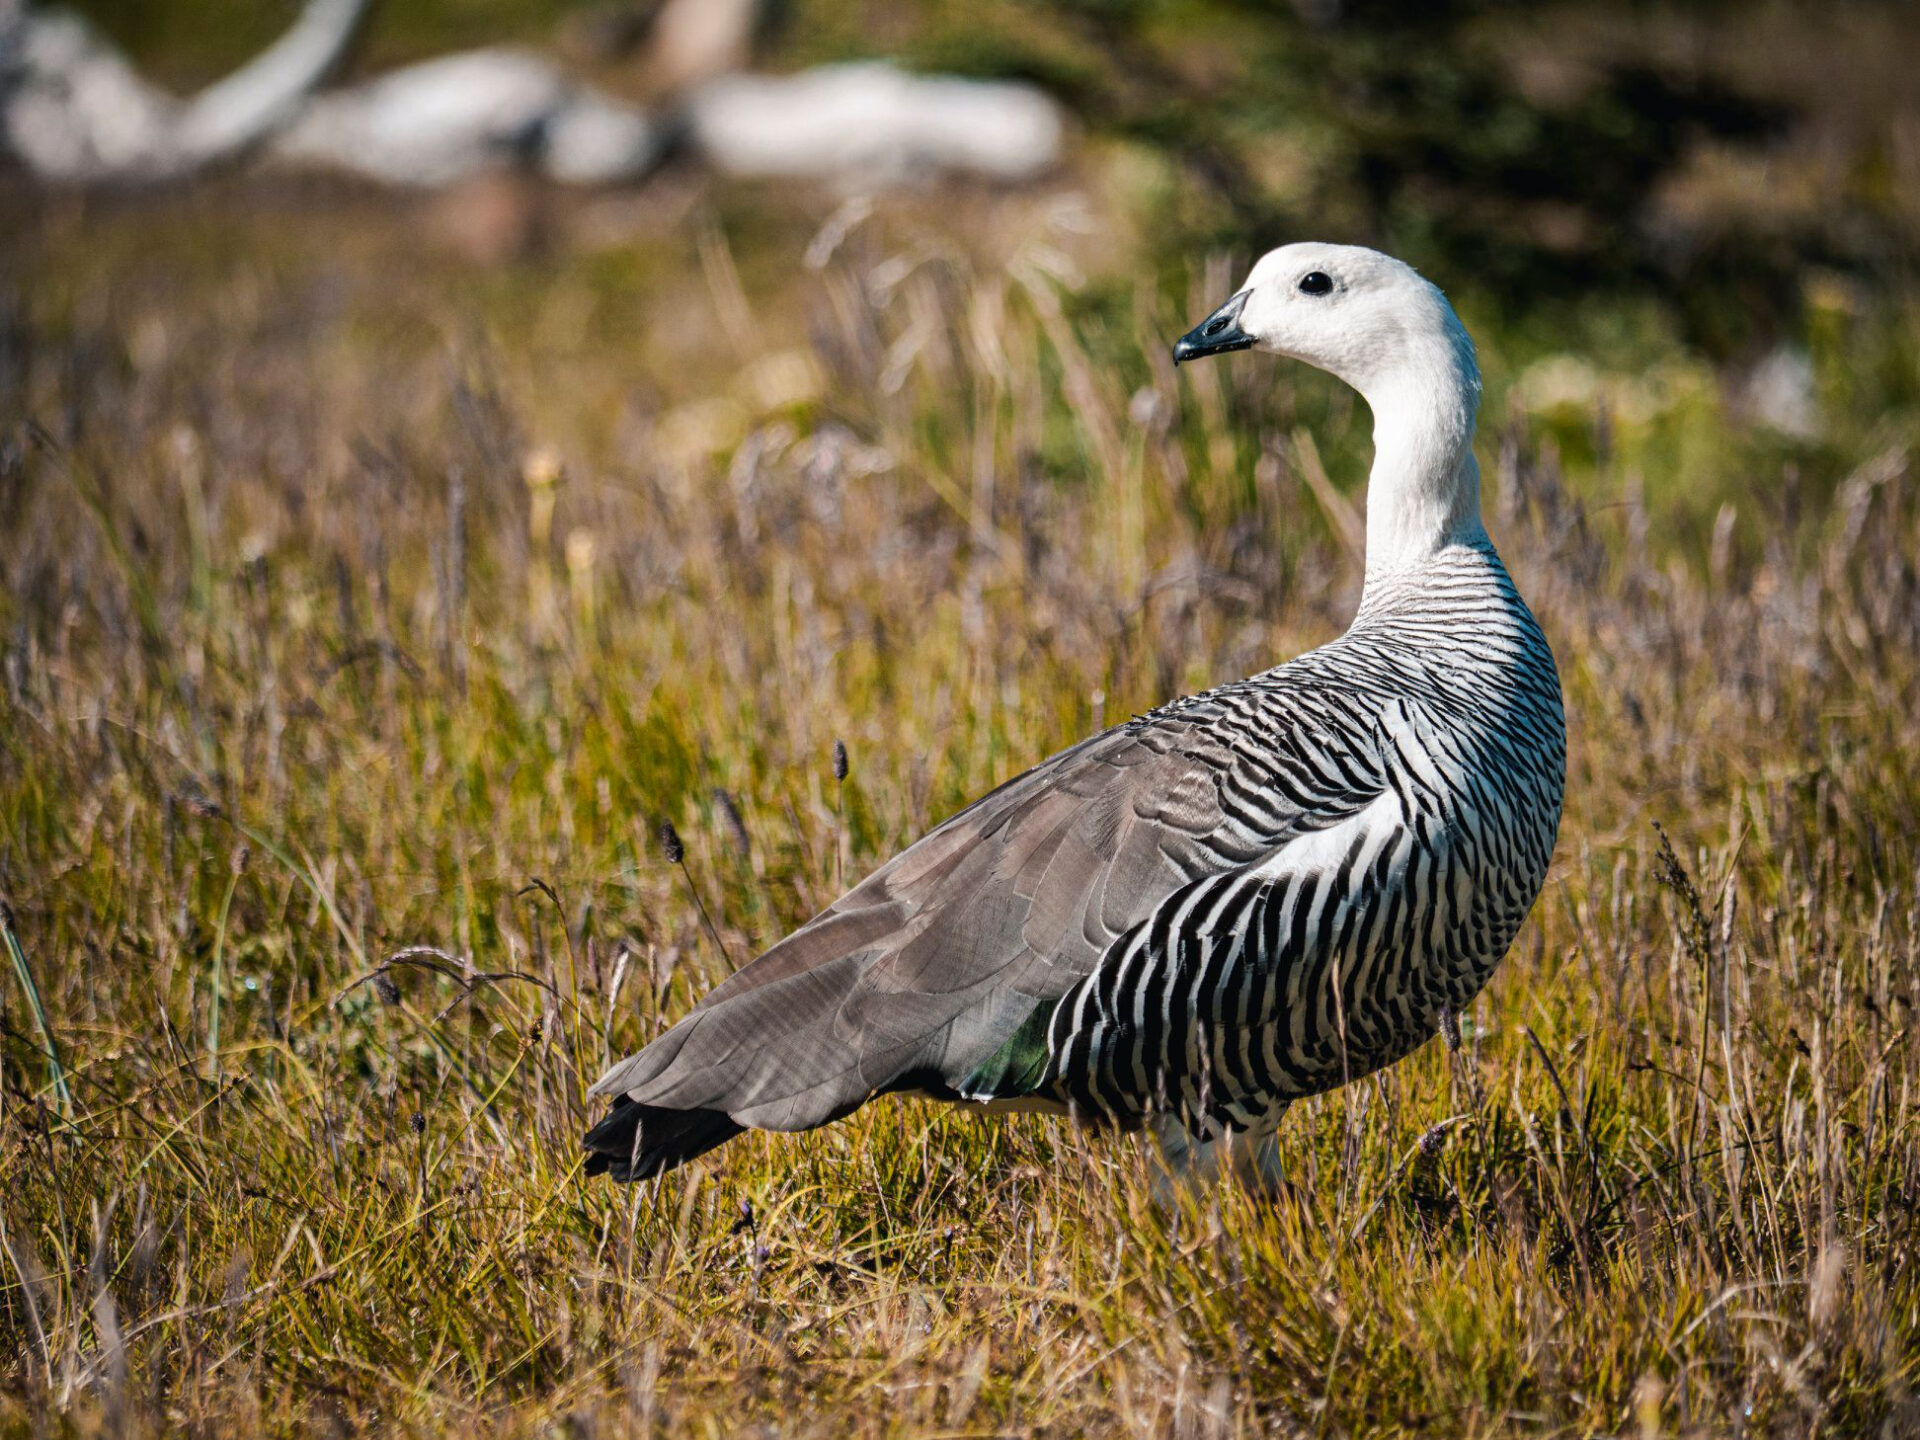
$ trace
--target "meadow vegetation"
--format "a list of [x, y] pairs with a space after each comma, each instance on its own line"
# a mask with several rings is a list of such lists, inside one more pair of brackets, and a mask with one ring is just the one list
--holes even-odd
[[322, 184], [237, 178], [179, 197], [0, 197], [0, 565], [0, 1428], [8, 1434], [1557, 1435], [1920, 1434], [1920, 564], [1920, 311], [1910, 293], [1810, 270], [1798, 292], [1818, 431], [1791, 436], [1747, 421], [1665, 310], [1632, 300], [1552, 325], [1435, 266], [1480, 338], [1489, 383], [1479, 442], [1490, 527], [1559, 654], [1572, 734], [1567, 813], [1547, 891], [1464, 1035], [1289, 1116], [1279, 1194], [1222, 1189], [1157, 1209], [1139, 1148], [1037, 1116], [979, 1120], [900, 1100], [805, 1137], [750, 1135], [660, 1183], [622, 1190], [579, 1177], [586, 1085], [731, 970], [966, 799], [1103, 724], [1277, 661], [1337, 634], [1354, 606], [1367, 412], [1331, 380], [1254, 355], [1172, 371], [1167, 343], [1232, 288], [1245, 251], [1148, 266], [1101, 194], [945, 192], [854, 208], [774, 192], [739, 201], [679, 178], [650, 200], [543, 198], [543, 241], [507, 263], [476, 264], [432, 241], [431, 208]]

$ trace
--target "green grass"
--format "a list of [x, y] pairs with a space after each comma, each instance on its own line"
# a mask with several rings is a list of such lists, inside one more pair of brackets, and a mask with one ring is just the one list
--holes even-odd
[[[1345, 623], [1359, 580], [1301, 477], [1305, 433], [1348, 494], [1365, 464], [1366, 414], [1332, 384], [1256, 356], [1172, 375], [1164, 348], [1230, 275], [1133, 288], [1110, 253], [1077, 297], [1040, 278], [1048, 208], [1013, 197], [935, 197], [890, 207], [816, 273], [802, 267], [806, 214], [773, 206], [738, 256], [744, 312], [730, 302], [728, 235], [593, 248], [590, 206], [560, 207], [548, 254], [483, 272], [423, 244], [423, 211], [321, 189], [227, 187], [172, 202], [33, 204], [6, 244], [0, 404], [0, 883], [21, 952], [0, 993], [0, 1432], [838, 1435], [1911, 1434], [1920, 1350], [1919, 769], [1920, 499], [1911, 470], [1914, 316], [1890, 298], [1821, 313], [1822, 440], [1790, 443], [1728, 422], [1710, 377], [1594, 426], [1654, 361], [1694, 366], [1647, 323], [1611, 340], [1501, 327], [1462, 285], [1490, 373], [1481, 449], [1495, 532], [1561, 657], [1573, 737], [1566, 823], [1546, 894], [1450, 1057], [1438, 1046], [1289, 1118], [1282, 1194], [1222, 1190], [1156, 1210], [1138, 1149], [1036, 1117], [977, 1122], [901, 1101], [806, 1137], [750, 1136], [660, 1185], [620, 1191], [578, 1176], [585, 1085], [739, 963], [962, 801], [1102, 723], [1318, 644]], [[1599, 363], [1593, 403], [1529, 411], [1524, 373], [1561, 347]], [[686, 838], [685, 875], [659, 853], [661, 820]]]

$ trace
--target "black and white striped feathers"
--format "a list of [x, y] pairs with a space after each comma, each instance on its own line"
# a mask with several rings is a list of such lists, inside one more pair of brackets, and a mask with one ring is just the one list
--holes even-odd
[[1163, 707], [1060, 753], [954, 816], [712, 992], [669, 1032], [610, 1070], [594, 1089], [615, 1107], [587, 1137], [590, 1170], [644, 1179], [751, 1127], [794, 1131], [829, 1122], [882, 1093], [910, 1091], [965, 1104], [1058, 1110], [1127, 1129], [1152, 1121], [1197, 1141], [1265, 1132], [1289, 1100], [1342, 1084], [1408, 1054], [1471, 1000], [1504, 954], [1543, 883], [1558, 827], [1566, 756], [1560, 688], [1549, 648], [1481, 527], [1470, 439], [1479, 386], [1470, 344], [1440, 293], [1396, 260], [1350, 247], [1291, 246], [1267, 256], [1236, 300], [1182, 342], [1181, 357], [1254, 345], [1318, 362], [1360, 387], [1377, 415], [1367, 582], [1359, 615], [1342, 639], [1269, 671]]
[[1219, 769], [1223, 816], [1212, 868], [1164, 897], [1061, 1000], [1051, 1015], [1044, 1093], [1079, 1111], [1131, 1123], [1162, 1111], [1198, 1133], [1265, 1128], [1287, 1101], [1347, 1082], [1406, 1055], [1473, 998], [1509, 945], [1544, 879], [1557, 829], [1564, 772], [1564, 727], [1557, 676], [1546, 643], [1490, 547], [1446, 550], [1387, 594], [1376, 591], [1347, 637], [1298, 660], [1135, 722], [1149, 734], [1170, 714], [1201, 727]]

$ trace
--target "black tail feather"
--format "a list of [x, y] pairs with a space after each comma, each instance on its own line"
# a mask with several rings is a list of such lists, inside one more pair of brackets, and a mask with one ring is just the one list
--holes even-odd
[[743, 1128], [722, 1111], [707, 1109], [681, 1110], [642, 1104], [623, 1096], [616, 1099], [612, 1111], [587, 1132], [583, 1142], [589, 1153], [584, 1169], [588, 1176], [604, 1173], [617, 1182], [641, 1181], [668, 1171], [715, 1148], [742, 1132]]

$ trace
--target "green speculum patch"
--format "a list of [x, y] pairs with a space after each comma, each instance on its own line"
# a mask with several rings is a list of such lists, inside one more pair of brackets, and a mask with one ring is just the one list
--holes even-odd
[[1037, 1005], [1022, 1024], [990, 1058], [967, 1077], [962, 1086], [962, 1092], [973, 1098], [1011, 1099], [1032, 1094], [1044, 1084], [1049, 1064], [1048, 1033], [1055, 1003], [1048, 1001]]

